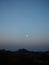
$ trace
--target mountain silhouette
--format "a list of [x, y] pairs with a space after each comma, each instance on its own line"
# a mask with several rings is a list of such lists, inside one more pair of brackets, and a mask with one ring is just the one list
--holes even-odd
[[35, 64], [40, 65], [49, 65], [49, 51], [43, 52], [36, 52], [38, 51], [34, 52], [36, 51], [32, 52], [34, 51], [29, 51], [25, 49], [20, 49], [16, 51], [9, 51], [2, 49], [4, 50], [0, 50], [0, 65], [37, 65]]

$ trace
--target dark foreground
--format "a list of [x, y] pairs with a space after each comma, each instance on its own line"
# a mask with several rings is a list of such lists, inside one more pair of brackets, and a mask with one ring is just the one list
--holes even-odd
[[28, 51], [24, 49], [20, 49], [20, 50], [13, 52], [4, 50], [0, 50], [0, 65], [49, 65], [49, 52], [34, 52]]

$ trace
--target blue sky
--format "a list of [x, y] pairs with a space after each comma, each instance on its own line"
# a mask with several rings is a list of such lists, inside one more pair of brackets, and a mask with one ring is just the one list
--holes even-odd
[[[47, 45], [49, 45], [49, 0], [0, 0], [0, 46], [3, 45], [1, 46], [10, 45], [8, 46], [12, 45], [25, 46], [23, 45], [28, 46], [30, 45], [31, 46], [35, 45], [33, 46], [37, 46], [42, 45], [40, 46], [44, 45], [42, 46]], [[27, 38], [26, 39], [26, 35], [27, 33], [29, 37]]]

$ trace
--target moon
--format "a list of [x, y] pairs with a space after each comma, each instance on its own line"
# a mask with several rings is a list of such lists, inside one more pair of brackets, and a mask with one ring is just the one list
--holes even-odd
[[30, 37], [28, 36], [30, 35], [26, 34], [26, 38]]

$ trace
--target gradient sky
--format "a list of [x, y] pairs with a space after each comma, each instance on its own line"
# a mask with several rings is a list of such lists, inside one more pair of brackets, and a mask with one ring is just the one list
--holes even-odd
[[[32, 49], [33, 46], [35, 51], [37, 49], [38, 51], [40, 46], [41, 47], [40, 50], [43, 50], [43, 45], [44, 47], [44, 49], [48, 49], [49, 51], [48, 46], [49, 48], [49, 0], [0, 0], [0, 48], [10, 49], [14, 50], [12, 49], [16, 49], [16, 47], [19, 48], [26, 48], [30, 49], [28, 48]], [[28, 37], [25, 36], [28, 35]]]

